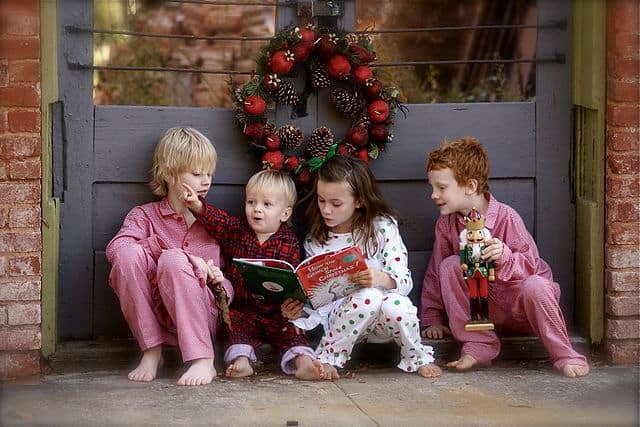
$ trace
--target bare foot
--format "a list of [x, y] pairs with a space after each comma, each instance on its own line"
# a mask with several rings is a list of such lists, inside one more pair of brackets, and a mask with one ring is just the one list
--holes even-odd
[[226, 376], [237, 378], [250, 376], [254, 373], [253, 369], [248, 358], [244, 356], [238, 356], [227, 368], [225, 372]]
[[143, 352], [143, 355], [138, 366], [128, 374], [128, 379], [132, 381], [141, 382], [149, 382], [155, 379], [157, 372], [157, 370], [162, 361], [162, 346], [160, 345], [150, 348]]
[[322, 379], [328, 380], [332, 380], [339, 379], [340, 377], [337, 370], [333, 365], [328, 364], [324, 363], [326, 364], [322, 364], [322, 376], [321, 374]]
[[431, 364], [424, 365], [419, 368], [417, 372], [421, 377], [430, 378], [434, 378], [439, 376], [442, 374], [442, 370], [438, 366], [433, 363], [429, 363]]
[[459, 371], [463, 371], [468, 370], [472, 368], [478, 364], [477, 360], [471, 356], [465, 354], [457, 360], [447, 363], [446, 366], [450, 368], [454, 368]]
[[565, 377], [572, 378], [580, 377], [585, 376], [589, 373], [590, 370], [588, 365], [584, 366], [583, 365], [579, 365], [567, 364], [562, 368], [562, 372]]
[[209, 384], [216, 377], [217, 373], [214, 367], [213, 358], [202, 358], [193, 360], [189, 368], [176, 383], [181, 386], [196, 386]]
[[311, 359], [309, 356], [303, 356], [298, 356], [295, 360], [296, 370], [295, 374], [296, 378], [303, 380], [318, 380], [323, 379], [323, 375], [325, 374], [323, 364], [318, 360]]

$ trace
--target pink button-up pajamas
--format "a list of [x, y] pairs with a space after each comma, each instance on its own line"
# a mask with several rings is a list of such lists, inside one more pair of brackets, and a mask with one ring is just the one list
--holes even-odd
[[[127, 215], [121, 228], [106, 248], [106, 256], [112, 266], [109, 282], [119, 298], [121, 309], [133, 335], [143, 351], [161, 344], [178, 345], [184, 362], [196, 359], [214, 357], [213, 340], [218, 328], [218, 315], [214, 296], [206, 284], [206, 273], [196, 266], [192, 256], [198, 256], [205, 260], [213, 260], [215, 265], [221, 266], [219, 245], [208, 233], [202, 224], [195, 222], [188, 228], [183, 216], [176, 213], [170, 206], [167, 199], [133, 208]], [[226, 280], [223, 285], [230, 300], [233, 296], [233, 288]]]
[[[555, 368], [561, 370], [566, 364], [587, 365], [586, 358], [578, 353], [571, 347], [564, 318], [559, 305], [560, 287], [553, 279], [550, 267], [539, 256], [536, 244], [519, 215], [513, 208], [497, 201], [491, 194], [487, 193], [489, 200], [485, 223], [492, 236], [504, 242], [504, 251], [500, 259], [495, 262], [495, 282], [489, 286], [489, 314], [498, 329], [509, 332], [534, 333], [539, 336], [550, 356]], [[433, 250], [424, 278], [421, 298], [422, 306], [421, 319], [423, 327], [444, 324], [447, 317], [453, 337], [462, 343], [462, 354], [471, 356], [481, 364], [489, 364], [500, 353], [500, 341], [494, 331], [465, 331], [464, 327], [470, 316], [468, 289], [461, 273], [459, 251], [459, 235], [464, 227], [463, 216], [457, 213], [442, 216], [437, 220]]]

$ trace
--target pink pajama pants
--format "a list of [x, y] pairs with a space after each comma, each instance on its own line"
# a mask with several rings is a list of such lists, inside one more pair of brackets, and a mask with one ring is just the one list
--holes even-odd
[[[550, 270], [527, 278], [515, 285], [496, 282], [490, 285], [489, 298], [489, 318], [501, 329], [508, 332], [533, 333], [537, 335], [548, 352], [555, 369], [561, 370], [566, 364], [587, 365], [586, 358], [578, 353], [571, 347], [564, 318], [559, 305], [560, 291], [559, 285], [552, 281]], [[467, 285], [464, 281], [461, 273], [459, 256], [455, 255], [444, 259], [441, 264], [439, 274], [443, 305], [449, 319], [449, 324], [453, 337], [462, 344], [462, 355], [470, 355], [481, 364], [489, 364], [500, 353], [500, 341], [494, 331], [465, 331], [464, 327], [469, 318], [470, 309]]]
[[148, 251], [139, 245], [133, 244], [121, 249], [113, 259], [109, 282], [119, 298], [122, 312], [130, 328], [142, 351], [163, 344], [178, 345], [184, 362], [201, 358], [214, 358], [212, 337], [216, 334], [218, 321], [214, 295], [205, 284], [203, 273], [191, 261], [189, 255], [180, 249], [163, 250], [156, 263]]

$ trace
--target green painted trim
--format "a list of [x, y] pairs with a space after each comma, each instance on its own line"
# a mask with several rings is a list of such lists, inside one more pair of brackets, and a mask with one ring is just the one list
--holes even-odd
[[573, 45], [574, 60], [573, 65], [573, 100], [575, 115], [574, 136], [576, 140], [575, 154], [576, 208], [576, 309], [577, 323], [584, 335], [589, 337], [591, 343], [599, 343], [604, 337], [604, 298], [605, 286], [604, 273], [605, 213], [605, 132], [606, 82], [606, 2], [599, 0], [574, 0]]
[[58, 100], [58, 64], [57, 57], [58, 47], [57, 32], [58, 28], [57, 13], [57, 0], [42, 0], [40, 18], [41, 31], [40, 35], [41, 61], [41, 87], [42, 95], [41, 106], [42, 174], [42, 254], [42, 288], [41, 293], [42, 315], [41, 321], [42, 337], [42, 353], [44, 357], [48, 357], [55, 352], [57, 340], [57, 306], [58, 272], [60, 225], [60, 218], [59, 199], [52, 197], [53, 186], [52, 177], [52, 125], [50, 104]]

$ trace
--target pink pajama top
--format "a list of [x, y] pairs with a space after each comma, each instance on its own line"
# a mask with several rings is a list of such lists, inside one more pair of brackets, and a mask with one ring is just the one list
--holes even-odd
[[[533, 275], [539, 275], [553, 281], [551, 270], [546, 262], [539, 257], [537, 246], [520, 216], [513, 208], [496, 200], [490, 193], [486, 193], [489, 202], [484, 225], [490, 230], [492, 237], [500, 239], [504, 244], [504, 251], [501, 258], [494, 262], [496, 279], [491, 290], [493, 303], [505, 308], [511, 307], [516, 293], [512, 292], [512, 286], [518, 286], [523, 279]], [[435, 240], [430, 260], [424, 277], [421, 298], [421, 321], [423, 326], [443, 325], [445, 315], [440, 290], [439, 264], [446, 258], [453, 255], [459, 256], [459, 235], [465, 226], [463, 217], [459, 212], [438, 217], [435, 227]]]

